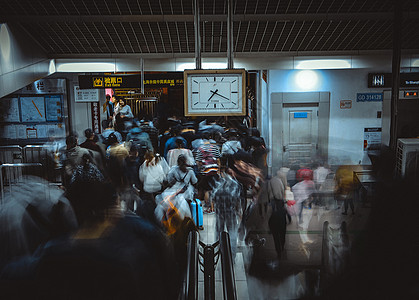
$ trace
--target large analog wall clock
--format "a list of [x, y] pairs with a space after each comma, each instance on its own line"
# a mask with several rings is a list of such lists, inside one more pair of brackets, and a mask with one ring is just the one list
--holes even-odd
[[246, 114], [246, 86], [245, 82], [246, 78], [244, 69], [225, 69], [221, 70], [184, 70], [184, 86], [185, 116], [238, 116]]

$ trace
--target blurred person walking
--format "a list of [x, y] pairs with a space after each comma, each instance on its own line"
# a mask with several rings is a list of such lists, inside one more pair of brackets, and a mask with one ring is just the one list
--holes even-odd
[[213, 201], [215, 210], [216, 220], [215, 240], [218, 240], [220, 233], [226, 230], [230, 236], [233, 263], [235, 259], [237, 251], [237, 243], [239, 222], [240, 222], [242, 216], [241, 201], [242, 187], [233, 177], [226, 173], [226, 159], [222, 157], [219, 172], [219, 178], [214, 182], [214, 186], [210, 194], [210, 200]]
[[157, 193], [160, 193], [165, 186], [167, 181], [167, 174], [169, 171], [169, 167], [165, 159], [161, 156], [150, 151], [147, 151], [145, 155], [145, 159], [139, 170], [139, 178], [143, 185], [143, 190], [145, 193], [145, 198], [149, 200], [154, 200]]

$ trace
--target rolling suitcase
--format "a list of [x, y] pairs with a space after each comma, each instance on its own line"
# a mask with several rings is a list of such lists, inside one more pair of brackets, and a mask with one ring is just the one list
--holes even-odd
[[195, 199], [190, 202], [190, 207], [193, 219], [198, 229], [202, 230], [203, 228], [203, 212], [201, 202], [199, 199]]

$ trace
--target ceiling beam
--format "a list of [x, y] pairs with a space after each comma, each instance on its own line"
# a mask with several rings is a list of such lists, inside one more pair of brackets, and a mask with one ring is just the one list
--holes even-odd
[[[26, 23], [59, 22], [72, 22], [76, 23], [107, 22], [193, 22], [194, 18], [193, 13], [189, 15], [14, 15], [0, 16], [0, 23]], [[331, 13], [309, 14], [247, 14], [233, 15], [233, 21], [273, 21], [277, 22], [300, 21], [306, 21], [359, 20], [388, 20], [394, 17], [393, 12], [380, 12], [376, 13]], [[226, 15], [200, 15], [201, 22], [219, 22], [228, 20]], [[404, 12], [404, 19], [419, 19], [419, 11]]]

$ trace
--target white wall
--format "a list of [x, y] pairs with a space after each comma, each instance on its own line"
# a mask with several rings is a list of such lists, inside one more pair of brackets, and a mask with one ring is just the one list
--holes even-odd
[[[348, 69], [346, 70], [312, 70], [318, 74], [318, 82], [312, 89], [303, 89], [296, 84], [296, 77], [301, 70], [271, 70], [269, 73], [269, 90], [270, 94], [277, 92], [330, 92], [330, 111], [329, 134], [329, 144], [328, 148], [329, 158], [329, 162], [333, 162], [337, 159], [337, 163], [356, 164], [364, 158], [363, 144], [364, 136], [364, 128], [369, 127], [381, 127], [381, 119], [377, 119], [377, 111], [382, 111], [382, 102], [356, 102], [356, 93], [382, 92], [382, 90], [368, 88], [367, 83], [368, 73], [373, 71], [365, 69]], [[352, 100], [352, 109], [340, 109], [340, 100]], [[388, 72], [392, 70], [374, 70], [374, 72]]]
[[0, 98], [5, 96], [37, 80], [45, 77], [56, 70], [50, 67], [51, 60], [47, 59], [46, 55], [36, 42], [18, 27], [5, 24], [0, 24]]

